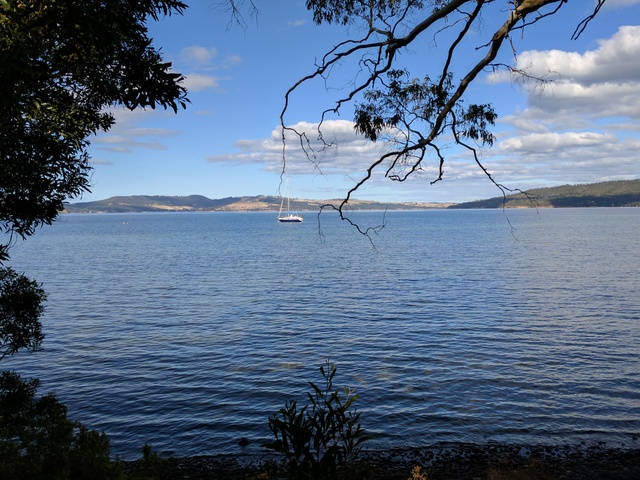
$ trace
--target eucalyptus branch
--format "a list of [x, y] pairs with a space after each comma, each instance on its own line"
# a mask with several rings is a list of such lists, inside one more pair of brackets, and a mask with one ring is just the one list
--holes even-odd
[[586, 18], [582, 20], [576, 28], [571, 38], [573, 40], [577, 40], [584, 31], [588, 25], [598, 13], [604, 4], [606, 0], [598, 0], [598, 2], [594, 9], [594, 12]]
[[[516, 54], [510, 34], [515, 30], [521, 30], [557, 13], [569, 1], [565, 0], [503, 0], [508, 8], [501, 11], [506, 17], [475, 50], [482, 52], [455, 83], [452, 68], [465, 39], [469, 38], [474, 27], [481, 21], [483, 12], [498, 0], [434, 0], [428, 1], [398, 0], [341, 2], [337, 0], [307, 0], [307, 7], [313, 10], [316, 23], [328, 22], [346, 25], [360, 20], [367, 31], [359, 39], [343, 41], [328, 51], [310, 74], [299, 80], [286, 92], [284, 105], [281, 113], [283, 175], [286, 165], [287, 133], [292, 133], [309, 160], [319, 169], [318, 153], [334, 145], [323, 136], [323, 127], [331, 114], [339, 115], [344, 106], [355, 104], [355, 129], [371, 141], [385, 141], [392, 149], [376, 155], [365, 170], [361, 179], [356, 180], [338, 205], [324, 205], [321, 210], [332, 208], [338, 211], [342, 219], [351, 222], [345, 215], [346, 207], [357, 191], [380, 169], [385, 178], [401, 182], [416, 172], [423, 170], [423, 162], [433, 154], [438, 163], [438, 173], [431, 185], [443, 179], [445, 158], [439, 138], [448, 132], [452, 134], [456, 144], [470, 152], [476, 163], [484, 173], [505, 195], [512, 190], [497, 182], [480, 161], [477, 150], [464, 140], [468, 138], [490, 146], [494, 141], [486, 126], [493, 125], [496, 115], [489, 104], [464, 106], [464, 97], [469, 87], [483, 71], [505, 68], [513, 75], [525, 81], [534, 80], [536, 87], [553, 83], [546, 75], [534, 75], [523, 69], [495, 62], [498, 54], [506, 42]], [[345, 92], [321, 112], [315, 141], [320, 143], [319, 147], [308, 138], [308, 133], [286, 125], [285, 121], [292, 95], [304, 84], [318, 78], [329, 79], [333, 68], [346, 61], [356, 61], [359, 68]], [[455, 29], [437, 78], [410, 79], [408, 72], [399, 66], [399, 54], [429, 31], [436, 30], [434, 40], [440, 31]], [[572, 38], [577, 38], [599, 11], [606, 0], [598, 0], [592, 14], [578, 25]]]
[[560, 2], [556, 7], [556, 8], [548, 12], [542, 13], [536, 12], [539, 14], [531, 21], [525, 21], [523, 17], [523, 23], [519, 26], [514, 28], [514, 30], [521, 30], [542, 20], [547, 17], [551, 16], [557, 13], [559, 10], [567, 0], [555, 0], [556, 2]]

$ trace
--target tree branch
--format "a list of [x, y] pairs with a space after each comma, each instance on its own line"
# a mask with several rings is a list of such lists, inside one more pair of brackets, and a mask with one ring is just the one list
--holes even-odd
[[[493, 137], [485, 128], [496, 116], [489, 105], [471, 105], [467, 111], [463, 107], [463, 98], [469, 87], [487, 67], [505, 67], [512, 72], [548, 84], [544, 78], [538, 78], [495, 61], [506, 40], [511, 44], [510, 33], [534, 24], [558, 12], [568, 0], [503, 0], [509, 7], [501, 11], [507, 18], [497, 26], [488, 41], [475, 50], [485, 49], [484, 56], [476, 60], [457, 83], [453, 83], [452, 66], [463, 41], [482, 18], [482, 12], [498, 0], [431, 0], [429, 4], [433, 9], [428, 11], [422, 2], [408, 0], [393, 2], [368, 2], [356, 0], [347, 4], [308, 0], [308, 8], [316, 9], [314, 19], [319, 23], [326, 21], [346, 24], [356, 21], [348, 15], [358, 16], [366, 26], [366, 34], [359, 39], [341, 42], [324, 55], [314, 71], [299, 80], [286, 92], [284, 106], [280, 115], [282, 134], [282, 177], [286, 168], [287, 132], [293, 133], [306, 156], [319, 169], [317, 153], [307, 134], [286, 125], [285, 119], [292, 96], [302, 85], [319, 77], [327, 80], [331, 69], [344, 61], [360, 56], [357, 63], [360, 68], [349, 90], [321, 113], [317, 129], [317, 139], [325, 149], [332, 145], [323, 139], [322, 128], [328, 114], [339, 114], [342, 107], [356, 102], [363, 97], [370, 102], [356, 107], [356, 130], [375, 142], [382, 137], [397, 147], [378, 156], [369, 165], [361, 179], [350, 188], [338, 206], [331, 206], [346, 221], [345, 209], [357, 191], [372, 178], [375, 170], [385, 163], [384, 177], [400, 183], [419, 170], [430, 151], [438, 161], [438, 173], [432, 184], [443, 179], [445, 158], [437, 142], [444, 133], [450, 132], [454, 142], [471, 153], [476, 163], [493, 184], [504, 193], [514, 191], [497, 182], [479, 159], [476, 150], [461, 138], [466, 137], [491, 145]], [[399, 79], [398, 53], [413, 44], [419, 37], [438, 26], [445, 25], [435, 33], [452, 28], [459, 29], [449, 45], [438, 78], [432, 82], [427, 75], [423, 81]], [[572, 38], [577, 38], [599, 11], [605, 0], [599, 0], [592, 15], [579, 24]], [[364, 69], [367, 73], [363, 78], [358, 78]], [[413, 18], [417, 20], [415, 24], [407, 26]], [[423, 19], [415, 18], [419, 14], [425, 15]], [[534, 13], [536, 18], [527, 21]]]

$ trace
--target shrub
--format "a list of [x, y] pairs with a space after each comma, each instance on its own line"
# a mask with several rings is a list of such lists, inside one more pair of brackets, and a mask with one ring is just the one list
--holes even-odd
[[156, 452], [152, 448], [149, 444], [145, 444], [142, 448], [142, 458], [134, 462], [132, 465], [127, 478], [130, 480], [155, 480], [163, 478], [170, 478], [169, 476], [172, 469], [172, 460], [167, 458], [163, 458]]
[[105, 480], [119, 477], [118, 466], [111, 463], [109, 455], [109, 442], [105, 435], [88, 429], [80, 424], [67, 419], [67, 411], [65, 406], [59, 402], [52, 393], [35, 398], [39, 382], [35, 379], [23, 380], [16, 372], [5, 371], [0, 374], [0, 480], [33, 480], [52, 479]]
[[333, 389], [333, 380], [336, 373], [336, 366], [328, 362], [319, 368], [324, 380], [320, 388], [310, 381], [311, 391], [307, 393], [309, 404], [299, 408], [295, 400], [288, 401], [279, 413], [269, 418], [269, 427], [275, 438], [274, 442], [267, 444], [266, 447], [282, 455], [290, 479], [326, 479], [347, 478], [355, 476], [358, 466], [355, 461], [361, 449], [361, 445], [367, 438], [360, 424], [360, 414], [352, 407], [358, 397], [352, 390], [345, 387], [342, 392]]

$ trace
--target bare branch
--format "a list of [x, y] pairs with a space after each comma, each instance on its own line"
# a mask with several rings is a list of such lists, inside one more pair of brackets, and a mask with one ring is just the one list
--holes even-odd
[[234, 24], [242, 28], [246, 28], [247, 26], [243, 12], [246, 3], [248, 3], [246, 9], [251, 17], [258, 18], [260, 12], [253, 0], [221, 0], [215, 5], [221, 10], [226, 12], [230, 15], [230, 19], [227, 28], [231, 28]]
[[594, 12], [586, 18], [582, 20], [576, 28], [570, 39], [575, 40], [579, 38], [593, 18], [597, 15], [601, 8], [604, 4], [606, 0], [598, 0], [598, 2], [594, 9]]
[[[508, 8], [489, 10], [506, 15], [505, 20], [489, 33], [488, 40], [474, 50], [485, 54], [474, 61], [458, 81], [453, 81], [452, 67], [459, 50], [474, 29], [481, 33], [482, 12], [499, 0], [432, 0], [427, 4], [434, 8], [428, 10], [422, 1], [400, 0], [393, 2], [369, 2], [356, 0], [343, 8], [337, 3], [336, 11], [327, 10], [327, 2], [309, 0], [307, 5], [324, 9], [313, 16], [317, 22], [353, 23], [359, 18], [367, 30], [362, 37], [342, 42], [330, 49], [313, 71], [298, 81], [286, 92], [284, 106], [280, 116], [282, 132], [282, 176], [286, 167], [287, 133], [292, 133], [309, 160], [319, 169], [317, 146], [301, 131], [287, 125], [285, 121], [292, 95], [303, 85], [317, 78], [328, 80], [333, 68], [347, 61], [357, 59], [358, 70], [349, 89], [320, 114], [316, 139], [323, 150], [333, 145], [322, 137], [323, 124], [330, 114], [338, 115], [344, 106], [354, 104], [356, 108], [355, 130], [374, 142], [382, 139], [393, 148], [373, 159], [360, 180], [355, 182], [338, 206], [323, 206], [321, 210], [333, 207], [345, 221], [345, 209], [354, 195], [380, 168], [386, 179], [402, 182], [415, 173], [424, 169], [422, 163], [432, 158], [437, 161], [438, 173], [432, 184], [443, 179], [445, 159], [441, 146], [443, 137], [469, 151], [480, 169], [504, 194], [514, 191], [497, 182], [480, 161], [476, 149], [463, 139], [468, 138], [489, 145], [493, 144], [493, 137], [486, 129], [487, 123], [492, 125], [496, 116], [489, 104], [464, 106], [463, 98], [470, 85], [487, 69], [505, 68], [525, 80], [535, 80], [536, 85], [547, 85], [551, 80], [532, 75], [524, 70], [494, 62], [506, 42], [516, 54], [510, 35], [513, 30], [521, 30], [557, 13], [568, 0], [503, 0]], [[453, 28], [454, 32], [438, 75], [432, 82], [427, 75], [423, 80], [411, 80], [403, 69], [398, 67], [399, 54], [427, 32], [435, 30], [435, 35]], [[580, 23], [572, 38], [577, 38], [601, 8], [605, 0], [599, 0], [592, 15]], [[359, 104], [362, 98], [367, 103]]]

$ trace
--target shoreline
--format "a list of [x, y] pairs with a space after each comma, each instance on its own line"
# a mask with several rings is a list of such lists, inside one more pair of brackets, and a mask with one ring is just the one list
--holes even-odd
[[[396, 448], [383, 451], [373, 450], [363, 450], [359, 458], [364, 463], [367, 474], [361, 478], [375, 480], [528, 480], [640, 480], [640, 448], [611, 447], [606, 444], [591, 445], [533, 446], [510, 444], [437, 444], [433, 446]], [[159, 479], [181, 478], [193, 480], [278, 479], [287, 477], [279, 466], [279, 459], [272, 454], [267, 453], [259, 456], [221, 455], [168, 458]], [[412, 469], [419, 466], [422, 476], [412, 476]], [[130, 469], [142, 461], [124, 462]]]

